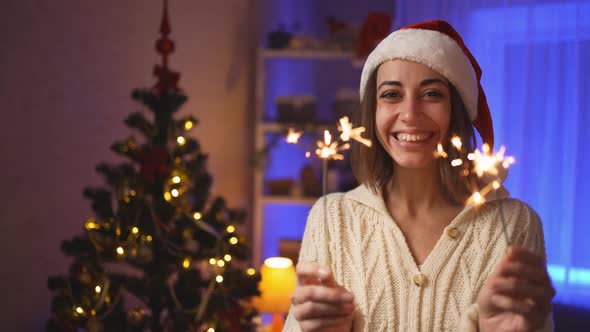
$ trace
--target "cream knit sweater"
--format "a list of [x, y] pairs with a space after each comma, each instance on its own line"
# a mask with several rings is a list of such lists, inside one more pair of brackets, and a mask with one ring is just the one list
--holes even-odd
[[[353, 331], [477, 331], [477, 307], [474, 303], [481, 288], [503, 256], [506, 248], [499, 216], [498, 201], [491, 201], [477, 208], [466, 208], [450, 223], [430, 254], [421, 266], [417, 266], [401, 232], [389, 214], [381, 195], [374, 194], [364, 185], [346, 193], [331, 194], [318, 201], [311, 209], [304, 234], [299, 261], [315, 261], [330, 266], [338, 283], [354, 294], [356, 308]], [[545, 251], [542, 227], [538, 215], [529, 207], [516, 199], [504, 199], [502, 206], [512, 243], [519, 244], [545, 256]], [[283, 331], [299, 331], [299, 325], [290, 312]], [[552, 321], [549, 315], [542, 331], [552, 331]]]

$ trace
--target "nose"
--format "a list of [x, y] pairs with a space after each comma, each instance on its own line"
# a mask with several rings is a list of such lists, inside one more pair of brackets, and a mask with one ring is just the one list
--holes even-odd
[[400, 106], [400, 112], [399, 117], [402, 121], [406, 122], [410, 122], [414, 121], [419, 120], [423, 117], [423, 114], [419, 103], [413, 98], [405, 98]]

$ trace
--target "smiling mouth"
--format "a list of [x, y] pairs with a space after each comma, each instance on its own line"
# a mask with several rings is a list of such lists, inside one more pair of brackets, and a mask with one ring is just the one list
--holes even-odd
[[433, 132], [414, 133], [410, 133], [398, 132], [393, 134], [394, 137], [397, 141], [402, 142], [422, 142], [426, 141], [431, 138], [434, 134]]

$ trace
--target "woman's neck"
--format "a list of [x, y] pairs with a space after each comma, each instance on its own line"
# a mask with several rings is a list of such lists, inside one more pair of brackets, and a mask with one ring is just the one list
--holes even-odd
[[398, 165], [394, 165], [395, 168], [391, 182], [386, 185], [387, 197], [399, 208], [401, 208], [411, 215], [414, 215], [421, 211], [450, 204], [443, 192], [438, 165], [435, 161], [423, 168], [417, 169], [404, 168]]

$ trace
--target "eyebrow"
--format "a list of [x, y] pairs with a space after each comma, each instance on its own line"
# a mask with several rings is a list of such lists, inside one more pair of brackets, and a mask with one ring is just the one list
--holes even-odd
[[[434, 78], [430, 78], [432, 79], [426, 79], [420, 82], [420, 86], [425, 86], [430, 84], [439, 83], [443, 84], [444, 86], [449, 87], [449, 84], [440, 79]], [[386, 85], [391, 85], [398, 86], [402, 87], [403, 86], [401, 82], [397, 81], [389, 80], [391, 81], [385, 81], [380, 84], [377, 88], [377, 90], [383, 86]]]

